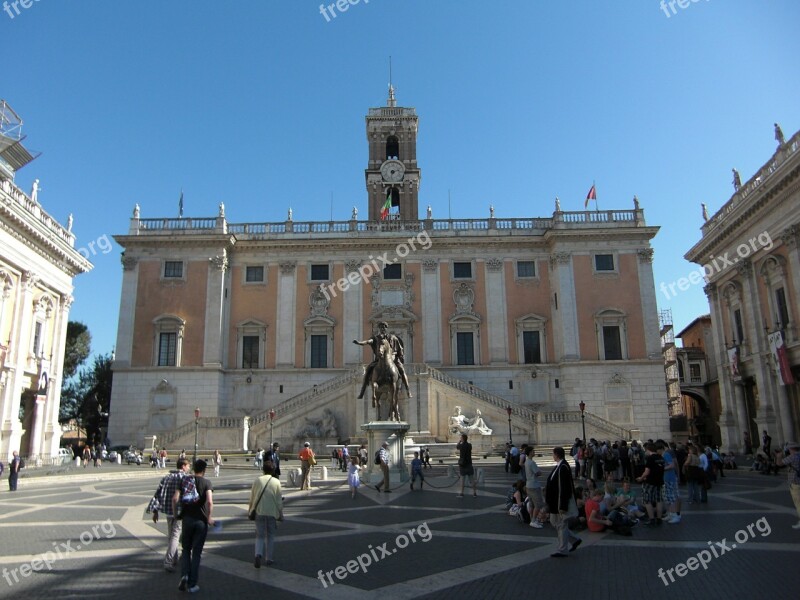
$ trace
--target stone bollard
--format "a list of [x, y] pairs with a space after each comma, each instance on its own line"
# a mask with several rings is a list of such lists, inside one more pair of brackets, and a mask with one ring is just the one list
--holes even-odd
[[457, 473], [454, 465], [448, 465], [447, 470], [447, 477], [458, 477], [458, 473]]
[[80, 467], [81, 465], [81, 457], [77, 456], [79, 457], [75, 457], [75, 465], [76, 467]]
[[120, 453], [118, 453], [116, 459], [116, 463], [119, 465], [123, 464], [122, 463], [122, 457]]
[[298, 469], [290, 469], [287, 473], [287, 485], [291, 487], [299, 487], [298, 481], [301, 476], [301, 471]]
[[326, 466], [322, 466], [321, 469], [321, 481], [327, 481], [328, 479], [328, 469]]
[[485, 482], [484, 477], [484, 470], [483, 468], [479, 468], [477, 469], [476, 470], [476, 484], [480, 486], [483, 486]]

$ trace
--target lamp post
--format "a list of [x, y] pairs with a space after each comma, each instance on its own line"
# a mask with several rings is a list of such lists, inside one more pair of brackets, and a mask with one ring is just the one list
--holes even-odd
[[273, 439], [274, 423], [274, 419], [276, 415], [276, 413], [274, 409], [270, 409], [269, 413], [270, 425], [270, 448], [274, 447], [273, 446]]
[[581, 401], [579, 404], [579, 408], [581, 413], [583, 441], [584, 447], [586, 443], [585, 418], [585, 414], [584, 413], [586, 406], [585, 402]]
[[197, 460], [198, 446], [198, 431], [199, 425], [200, 411], [199, 407], [194, 408], [195, 426], [195, 439], [194, 444], [193, 465], [194, 469], [194, 464]]
[[509, 438], [509, 442], [512, 446], [513, 444], [511, 424], [512, 406], [507, 406], [506, 411], [508, 416]]

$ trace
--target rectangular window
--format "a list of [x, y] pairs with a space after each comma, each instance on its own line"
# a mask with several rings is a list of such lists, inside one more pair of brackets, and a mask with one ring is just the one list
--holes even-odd
[[614, 271], [614, 256], [611, 254], [596, 254], [595, 257], [595, 271]]
[[524, 364], [536, 364], [541, 363], [540, 332], [538, 331], [523, 331]]
[[536, 276], [535, 269], [535, 261], [517, 261], [517, 278], [530, 278]]
[[42, 322], [35, 322], [34, 336], [32, 350], [33, 355], [39, 357], [42, 353], [42, 336], [43, 326]]
[[603, 326], [603, 336], [604, 358], [606, 360], [622, 360], [622, 351], [620, 334], [620, 330], [619, 326]]
[[164, 278], [183, 278], [183, 261], [164, 261]]
[[311, 281], [329, 281], [329, 264], [311, 264]]
[[168, 332], [166, 333], [160, 333], [159, 342], [158, 366], [176, 366], [177, 336], [177, 332]]
[[453, 278], [456, 279], [463, 278], [468, 279], [472, 278], [472, 274], [471, 270], [472, 262], [453, 262]]
[[788, 308], [786, 301], [784, 288], [782, 287], [775, 290], [777, 314], [781, 328], [786, 328], [789, 322]]
[[689, 368], [690, 366], [690, 379], [692, 383], [697, 383], [701, 382], [701, 369], [699, 364], [695, 363], [690, 363]]
[[734, 325], [735, 329], [734, 334], [735, 338], [734, 343], [742, 344], [744, 337], [741, 310], [737, 308], [734, 312]]
[[473, 332], [457, 332], [457, 365], [474, 365], [474, 357], [473, 336]]
[[242, 336], [242, 368], [247, 369], [255, 369], [259, 368], [259, 336]]
[[383, 276], [384, 280], [398, 280], [402, 279], [402, 268], [400, 264], [391, 264], [384, 267]]
[[245, 281], [249, 283], [262, 282], [264, 281], [264, 266], [247, 266], [246, 269]]
[[327, 368], [327, 335], [311, 335], [311, 368]]

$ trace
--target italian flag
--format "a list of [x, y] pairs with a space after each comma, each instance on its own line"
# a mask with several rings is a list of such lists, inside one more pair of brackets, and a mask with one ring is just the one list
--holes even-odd
[[391, 189], [387, 193], [387, 197], [385, 202], [383, 206], [380, 213], [380, 219], [383, 220], [387, 219], [391, 206]]
[[590, 200], [597, 200], [596, 193], [596, 188], [594, 182], [588, 193], [585, 202], [585, 208], [588, 208], [588, 204]]

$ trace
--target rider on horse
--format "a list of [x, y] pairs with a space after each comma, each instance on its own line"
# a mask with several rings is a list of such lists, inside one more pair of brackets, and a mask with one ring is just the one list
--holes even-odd
[[388, 325], [385, 321], [378, 324], [379, 329], [379, 333], [367, 340], [363, 341], [353, 340], [353, 343], [360, 345], [368, 345], [372, 348], [374, 355], [373, 361], [367, 366], [360, 394], [359, 399], [363, 398], [367, 386], [371, 379], [372, 372], [378, 362], [379, 353], [378, 349], [384, 340], [388, 341], [394, 353], [395, 361], [396, 366], [406, 389], [408, 397], [412, 397], [410, 391], [407, 377], [403, 365], [404, 358], [402, 341], [396, 336], [388, 332]]

